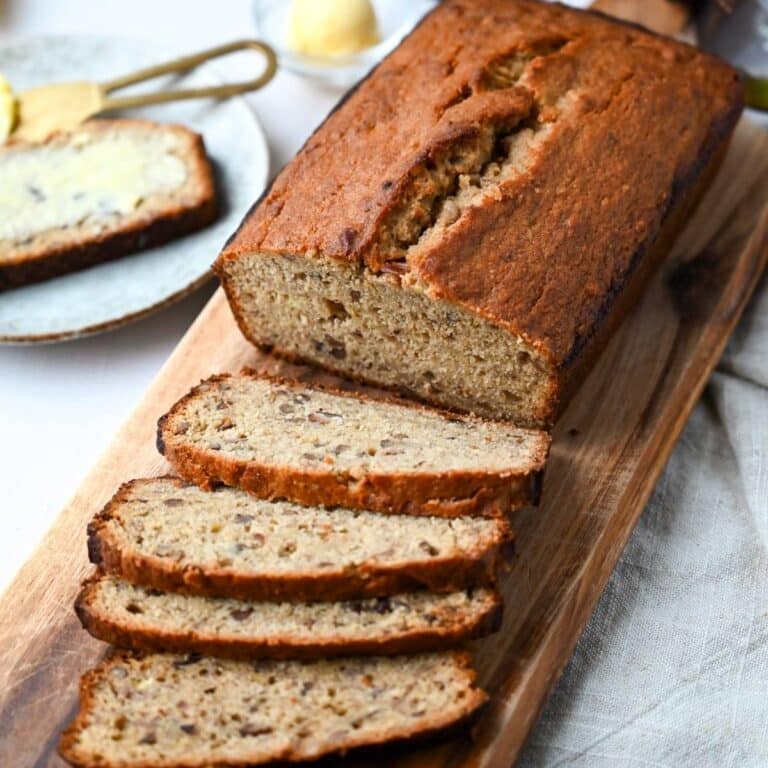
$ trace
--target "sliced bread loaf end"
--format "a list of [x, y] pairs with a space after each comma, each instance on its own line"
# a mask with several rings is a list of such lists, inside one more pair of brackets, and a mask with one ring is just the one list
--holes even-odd
[[218, 375], [204, 381], [183, 398], [158, 423], [158, 447], [181, 476], [209, 489], [220, 482], [241, 488], [261, 498], [284, 498], [303, 504], [335, 505], [392, 513], [453, 516], [472, 514], [496, 515], [536, 502], [550, 441], [547, 433], [426, 408], [403, 400], [375, 400], [354, 393], [317, 387], [253, 372], [236, 375]]
[[348, 658], [308, 662], [284, 661], [237, 662], [189, 656], [118, 653], [84, 676], [80, 693], [80, 711], [60, 742], [60, 753], [69, 763], [82, 768], [145, 768], [150, 765], [165, 768], [181, 768], [254, 766], [281, 760], [295, 762], [343, 752], [352, 748], [433, 734], [458, 724], [472, 716], [488, 697], [475, 686], [474, 673], [465, 653], [442, 653], [392, 657]]

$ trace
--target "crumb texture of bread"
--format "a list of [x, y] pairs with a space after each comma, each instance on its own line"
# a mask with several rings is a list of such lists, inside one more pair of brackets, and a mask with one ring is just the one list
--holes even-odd
[[570, 389], [569, 378], [584, 375], [601, 344], [635, 298], [634, 281], [644, 281], [666, 252], [655, 243], [666, 243], [686, 219], [672, 215], [694, 201], [697, 181], [728, 139], [743, 105], [742, 83], [729, 65], [692, 47], [592, 14], [530, 0], [446, 0], [333, 112], [281, 174], [220, 255], [216, 266], [241, 329], [254, 344], [372, 383], [404, 387], [429, 402], [531, 426], [550, 426]]
[[384, 512], [437, 515], [498, 514], [535, 502], [549, 447], [549, 436], [543, 432], [429, 409], [403, 401], [382, 401], [251, 373], [215, 376], [192, 390], [161, 419], [157, 439], [162, 452], [180, 475], [205, 487], [222, 482], [265, 498], [285, 498], [304, 504], [341, 505]]
[[435, 650], [457, 644], [465, 639], [485, 635], [497, 628], [501, 617], [500, 597], [490, 590], [481, 589], [436, 595], [428, 591], [342, 602], [258, 602], [183, 595], [136, 586], [112, 576], [100, 576], [86, 582], [75, 606], [84, 627], [96, 637], [119, 647], [146, 650], [201, 653], [224, 658], [316, 658], [355, 654], [396, 653]]
[[216, 214], [216, 201], [211, 168], [200, 136], [182, 126], [127, 119], [92, 121], [68, 133], [59, 133], [41, 143], [11, 142], [0, 149], [0, 176], [4, 179], [0, 196], [0, 288], [46, 278], [153, 245], [210, 223]]
[[71, 764], [85, 768], [191, 768], [259, 765], [279, 760], [292, 761], [309, 760], [363, 746], [438, 732], [470, 717], [487, 698], [474, 684], [474, 675], [464, 654], [440, 653], [393, 657], [346, 658], [308, 662], [286, 661], [225, 661], [196, 656], [121, 654], [116, 655], [85, 676], [81, 686], [81, 708], [74, 722], [61, 738], [60, 752]]
[[386, 595], [423, 588], [446, 592], [492, 583], [512, 544], [512, 532], [506, 519], [475, 517], [422, 517], [378, 514], [370, 511], [301, 506], [288, 502], [259, 500], [237, 489], [221, 487], [209, 493], [174, 477], [135, 480], [123, 486], [89, 527], [89, 550], [92, 560], [106, 570], [143, 586], [197, 594], [257, 600], [337, 600]]

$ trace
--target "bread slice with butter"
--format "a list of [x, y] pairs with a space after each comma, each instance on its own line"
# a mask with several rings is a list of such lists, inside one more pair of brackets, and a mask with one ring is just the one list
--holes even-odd
[[216, 216], [217, 208], [212, 171], [201, 136], [183, 126], [128, 119], [90, 121], [72, 132], [56, 134], [40, 144], [12, 140], [0, 150], [0, 290], [47, 279], [155, 245], [208, 225]]

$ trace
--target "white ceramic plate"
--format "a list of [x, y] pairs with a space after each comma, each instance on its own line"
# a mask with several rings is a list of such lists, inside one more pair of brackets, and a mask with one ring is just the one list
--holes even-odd
[[[221, 211], [219, 218], [209, 227], [166, 244], [42, 283], [0, 292], [0, 343], [33, 343], [57, 341], [111, 329], [137, 319], [190, 293], [210, 278], [210, 267], [218, 252], [267, 183], [269, 158], [265, 137], [252, 111], [241, 97], [223, 101], [199, 100], [132, 110], [127, 115], [183, 124], [202, 134], [214, 167]], [[149, 41], [97, 36], [70, 36], [40, 38], [0, 48], [0, 70], [18, 90], [50, 82], [72, 80], [104, 80], [184, 54]], [[162, 78], [134, 87], [139, 90], [172, 84], [182, 86], [213, 84], [220, 82], [208, 66], [180, 78]]]

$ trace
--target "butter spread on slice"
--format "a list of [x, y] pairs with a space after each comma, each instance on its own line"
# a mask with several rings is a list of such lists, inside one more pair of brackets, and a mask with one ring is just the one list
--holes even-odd
[[172, 137], [152, 138], [108, 135], [100, 136], [81, 132], [66, 144], [45, 144], [37, 146], [9, 147], [0, 153], [0, 240], [22, 240], [55, 229], [80, 225], [87, 222], [98, 229], [116, 216], [131, 214], [148, 196], [170, 192], [184, 185], [188, 172], [181, 159], [173, 153]]

